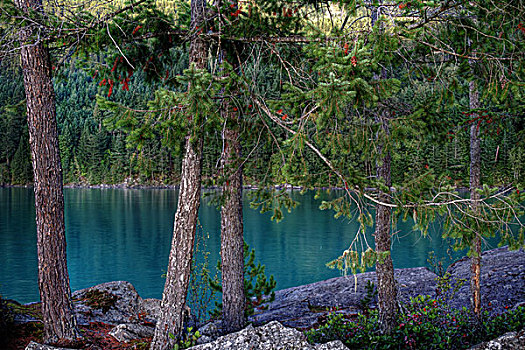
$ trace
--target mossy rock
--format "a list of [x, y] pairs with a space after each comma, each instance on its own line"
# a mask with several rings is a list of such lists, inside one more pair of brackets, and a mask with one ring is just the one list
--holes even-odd
[[105, 313], [115, 306], [115, 304], [119, 298], [119, 297], [113, 294], [106, 291], [102, 291], [97, 289], [91, 289], [86, 292], [81, 300], [88, 306], [94, 309], [101, 309]]
[[20, 315], [26, 315], [38, 320], [42, 320], [41, 302], [22, 305], [15, 301], [10, 300], [7, 302], [7, 306], [13, 314]]

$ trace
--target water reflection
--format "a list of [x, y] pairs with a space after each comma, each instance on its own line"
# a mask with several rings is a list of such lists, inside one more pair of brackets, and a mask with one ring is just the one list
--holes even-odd
[[[171, 242], [173, 219], [176, 208], [177, 192], [172, 190], [84, 189], [65, 189], [66, 220], [68, 264], [72, 289], [76, 290], [111, 280], [127, 280], [134, 284], [141, 296], [160, 298], [164, 284], [163, 274], [166, 269]], [[256, 258], [266, 265], [267, 274], [274, 274], [279, 289], [339, 276], [339, 272], [326, 268], [325, 263], [335, 258], [348, 247], [358, 229], [358, 223], [345, 219], [334, 219], [332, 211], [321, 211], [313, 193], [307, 193], [304, 197], [294, 192], [293, 197], [301, 203], [291, 214], [286, 213], [283, 221], [279, 223], [270, 221], [271, 213], [260, 214], [257, 210], [250, 209], [247, 199], [244, 205], [244, 220], [245, 238], [249, 245], [256, 249]], [[19, 188], [2, 188], [0, 194], [0, 293], [6, 297], [25, 302], [38, 300], [36, 246], [36, 235], [33, 193], [31, 189]], [[419, 232], [412, 232], [412, 222], [400, 222], [393, 240], [393, 254], [394, 264], [397, 268], [427, 265], [428, 252], [433, 249], [438, 257], [445, 257], [449, 245], [440, 238], [440, 228], [438, 224], [431, 227], [428, 238], [422, 238]], [[212, 267], [219, 257], [220, 241], [220, 213], [213, 205], [203, 204], [200, 210], [199, 234], [206, 238]], [[369, 231], [367, 237], [369, 244], [374, 242]], [[203, 201], [208, 204], [211, 199], [207, 198]]]

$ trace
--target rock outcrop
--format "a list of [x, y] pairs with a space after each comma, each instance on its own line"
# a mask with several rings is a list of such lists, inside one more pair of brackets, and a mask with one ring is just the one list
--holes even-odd
[[347, 348], [340, 341], [336, 341], [320, 345], [312, 345], [307, 342], [304, 334], [292, 328], [285, 327], [275, 320], [263, 326], [255, 328], [251, 325], [240, 331], [217, 338], [215, 341], [190, 348], [192, 350], [214, 350], [218, 349], [225, 350], [318, 350], [346, 350]]
[[[309, 328], [321, 322], [332, 312], [337, 312], [349, 315], [357, 314], [361, 307], [361, 301], [367, 294], [366, 285], [370, 282], [376, 283], [375, 272], [369, 272], [351, 276], [344, 276], [310, 284], [277, 291], [275, 300], [265, 305], [266, 309], [259, 309], [250, 319], [256, 326], [275, 320], [282, 322], [284, 326], [302, 329]], [[484, 307], [494, 313], [500, 313], [525, 300], [525, 250], [509, 251], [506, 247], [483, 252], [482, 261], [482, 300]], [[442, 295], [443, 291], [438, 290], [437, 275], [425, 268], [395, 269], [395, 277], [397, 282], [400, 299], [405, 301], [418, 295], [427, 295], [434, 297]], [[470, 259], [464, 258], [451, 265], [447, 271], [450, 275], [449, 285], [466, 281], [448, 301], [454, 307], [469, 307], [470, 299], [469, 285], [470, 271]], [[375, 300], [371, 300], [370, 306], [375, 307]]]
[[55, 347], [53, 346], [40, 344], [33, 341], [32, 341], [26, 346], [25, 350], [75, 350], [70, 348]]
[[74, 292], [72, 296], [79, 324], [87, 324], [91, 322], [101, 322], [109, 324], [119, 324], [145, 322], [156, 323], [156, 319], [160, 309], [160, 300], [154, 299], [142, 299], [138, 294], [134, 287], [131, 283], [124, 281], [114, 281], [101, 284]]
[[[377, 282], [374, 271], [353, 276], [340, 277], [310, 284], [277, 291], [275, 300], [265, 305], [248, 319], [254, 324], [241, 332], [220, 337], [221, 329], [220, 322], [210, 323], [198, 329], [203, 336], [198, 340], [200, 345], [194, 348], [198, 350], [215, 349], [344, 349], [343, 345], [338, 343], [320, 345], [316, 347], [309, 345], [299, 331], [288, 328], [305, 329], [323, 322], [329, 313], [337, 312], [349, 315], [357, 315], [362, 306], [362, 301], [367, 295], [367, 284]], [[160, 299], [142, 299], [129, 282], [117, 281], [105, 283], [73, 293], [74, 303], [79, 323], [84, 325], [93, 322], [100, 322], [117, 326], [110, 333], [118, 340], [122, 342], [151, 336], [153, 328], [160, 311]], [[498, 313], [525, 302], [525, 250], [509, 251], [504, 247], [484, 252], [482, 262], [482, 300], [484, 307], [494, 313]], [[401, 301], [420, 295], [428, 295], [432, 297], [442, 295], [443, 291], [438, 289], [437, 275], [425, 268], [396, 269], [395, 274]], [[468, 307], [470, 296], [469, 287], [470, 263], [469, 259], [461, 259], [449, 267], [448, 272], [450, 276], [449, 284], [466, 281], [448, 301], [454, 307]], [[505, 349], [524, 348], [524, 330], [518, 333], [508, 334], [489, 343], [485, 347], [476, 349]], [[27, 347], [31, 350], [45, 350], [54, 348], [36, 347], [36, 343]], [[373, 297], [368, 306], [374, 307], [376, 302]], [[194, 321], [187, 324], [196, 329]], [[512, 348], [511, 343], [520, 345]]]
[[521, 350], [525, 349], [525, 328], [518, 332], [509, 332], [495, 339], [475, 346], [468, 350]]
[[[513, 307], [518, 303], [525, 301], [525, 250], [510, 251], [506, 248], [497, 248], [483, 253], [482, 258], [481, 292], [482, 296], [482, 306], [493, 313], [501, 313], [508, 309]], [[470, 302], [470, 287], [469, 283], [470, 273], [470, 259], [464, 258], [450, 265], [447, 271], [450, 273], [452, 280], [457, 281], [466, 281], [450, 301], [453, 307], [458, 307], [469, 306]]]
[[[249, 319], [256, 325], [260, 325], [275, 320], [282, 322], [284, 326], [303, 329], [312, 327], [330, 313], [337, 312], [350, 315], [359, 313], [361, 306], [361, 301], [367, 294], [367, 285], [370, 281], [376, 285], [377, 281], [375, 272], [369, 272], [351, 276], [344, 276], [310, 284], [277, 291], [274, 301], [264, 306], [267, 308], [259, 310]], [[407, 300], [411, 297], [434, 294], [436, 286], [435, 280], [437, 276], [426, 268], [396, 269], [395, 274], [401, 299]], [[376, 300], [371, 300], [370, 306], [375, 306]]]
[[127, 323], [125, 324], [120, 324], [113, 328], [109, 333], [113, 337], [120, 342], [128, 342], [135, 339], [144, 338], [148, 338], [153, 337], [155, 331], [154, 327], [141, 324], [131, 323]]

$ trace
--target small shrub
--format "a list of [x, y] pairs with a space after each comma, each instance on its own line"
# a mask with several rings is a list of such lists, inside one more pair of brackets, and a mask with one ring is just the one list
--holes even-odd
[[[198, 331], [193, 332], [193, 327], [188, 327], [182, 338], [178, 341], [173, 350], [180, 350], [189, 348], [195, 346], [197, 343], [197, 341], [201, 336], [200, 332]], [[174, 335], [170, 333], [170, 335], [169, 333], [170, 338], [175, 339]]]
[[454, 299], [456, 295], [460, 289], [465, 283], [467, 279], [452, 279], [451, 275], [448, 271], [441, 276], [436, 278], [437, 285], [436, 286], [436, 298], [441, 301], [445, 303]]
[[356, 320], [347, 320], [340, 314], [331, 315], [326, 323], [320, 327], [306, 332], [307, 339], [313, 343], [323, 343], [333, 340], [340, 340], [351, 349], [361, 348], [382, 349], [402, 348], [407, 349], [466, 349], [478, 343], [492, 339], [506, 332], [521, 330], [525, 324], [525, 308], [521, 307], [500, 315], [490, 316], [487, 311], [483, 312], [480, 323], [470, 311], [465, 308], [459, 309], [451, 309], [441, 300], [433, 299], [427, 296], [419, 296], [404, 305], [404, 310], [399, 316], [397, 328], [389, 334], [381, 334], [377, 310], [370, 310], [367, 316], [360, 314]]
[[430, 251], [428, 254], [427, 262], [429, 266], [429, 269], [437, 275], [437, 276], [442, 277], [445, 275], [446, 271], [446, 267], [444, 263], [445, 262], [447, 258], [450, 262], [454, 260], [452, 253], [451, 247], [448, 247], [446, 251], [446, 257], [438, 258], [434, 251]]
[[[244, 255], [245, 259], [244, 270], [244, 288], [246, 300], [246, 305], [245, 312], [246, 316], [253, 314], [255, 309], [264, 303], [273, 301], [275, 298], [275, 291], [276, 283], [272, 274], [268, 280], [265, 274], [265, 266], [260, 263], [255, 264], [255, 249], [250, 250], [248, 244], [244, 241]], [[219, 317], [222, 312], [222, 303], [215, 302], [216, 308], [210, 313], [212, 317]], [[216, 281], [209, 279], [210, 286], [219, 293], [222, 293], [222, 285]], [[217, 269], [221, 272], [221, 265], [219, 260], [217, 264]]]
[[374, 283], [369, 280], [367, 283], [365, 287], [366, 291], [366, 295], [360, 300], [360, 305], [362, 310], [366, 312], [370, 309], [370, 304], [374, 301], [375, 301], [378, 294], [378, 292], [376, 288]]

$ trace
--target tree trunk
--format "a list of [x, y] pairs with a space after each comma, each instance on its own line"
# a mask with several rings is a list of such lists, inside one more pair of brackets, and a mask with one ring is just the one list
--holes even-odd
[[[202, 130], [198, 129], [197, 141], [191, 141], [192, 130], [186, 137], [186, 148], [184, 157], [182, 161], [182, 169], [177, 210], [175, 215], [173, 236], [166, 279], [161, 306], [161, 314], [157, 323], [153, 340], [150, 349], [157, 350], [173, 349], [183, 330], [184, 312], [189, 282], [200, 199], [201, 187], [202, 154], [203, 144]], [[204, 39], [199, 36], [195, 36], [191, 39], [189, 58], [190, 64], [195, 63], [197, 69], [205, 69], [207, 65], [207, 44]], [[191, 0], [191, 26], [193, 30], [204, 21], [206, 8], [206, 0]]]
[[[224, 182], [222, 190], [221, 224], [221, 262], [222, 292], [222, 316], [223, 328], [226, 333], [231, 333], [242, 329], [246, 322], [244, 313], [246, 304], [244, 289], [244, 248], [242, 194], [242, 177], [243, 173], [241, 161], [241, 148], [239, 127], [240, 123], [240, 112], [235, 111], [230, 99], [226, 97], [221, 107], [221, 115], [225, 121], [222, 137], [223, 141], [223, 149], [221, 155], [221, 172]], [[237, 48], [232, 42], [225, 42], [220, 52], [220, 60], [230, 60], [234, 71], [239, 71], [239, 64], [237, 54]], [[238, 92], [234, 90], [228, 93], [233, 96]]]
[[[378, 204], [376, 207], [376, 214], [375, 245], [378, 256], [376, 264], [376, 272], [378, 283], [378, 302], [380, 322], [382, 331], [388, 333], [394, 328], [398, 311], [397, 300], [397, 291], [395, 283], [393, 263], [390, 251], [391, 245], [391, 208], [383, 205]], [[391, 187], [391, 157], [388, 151], [377, 168], [378, 179], [383, 181], [387, 187]], [[388, 195], [380, 190], [378, 198], [381, 202], [389, 202]], [[383, 132], [388, 133], [389, 129], [387, 120], [382, 116], [381, 121]]]
[[[471, 207], [474, 212], [478, 211], [478, 202], [480, 199], [480, 194], [475, 190], [481, 188], [481, 148], [479, 134], [479, 127], [477, 123], [472, 123], [470, 131], [470, 189]], [[470, 283], [472, 309], [475, 315], [481, 316], [481, 292], [480, 287], [481, 283], [480, 279], [481, 275], [481, 238], [480, 233], [474, 226], [475, 235], [471, 243], [471, 249], [472, 253], [471, 262], [471, 285]], [[471, 110], [480, 109], [479, 94], [475, 81], [469, 83], [469, 106]], [[474, 119], [478, 115], [474, 115], [470, 118]]]
[[244, 310], [246, 301], [244, 291], [244, 259], [243, 250], [244, 240], [243, 236], [242, 185], [242, 166], [240, 166], [241, 146], [239, 138], [239, 131], [234, 127], [238, 122], [237, 116], [230, 110], [231, 106], [227, 102], [223, 114], [226, 118], [226, 125], [223, 131], [224, 148], [222, 154], [222, 169], [225, 180], [223, 187], [223, 204], [221, 210], [221, 253], [222, 275], [222, 302], [223, 306], [222, 317], [224, 330], [229, 333], [237, 331], [243, 328], [245, 324]]
[[[376, 208], [376, 227], [374, 235], [375, 245], [378, 256], [376, 263], [376, 272], [378, 283], [377, 289], [378, 293], [378, 298], [379, 318], [381, 329], [384, 333], [390, 333], [396, 325], [396, 320], [398, 312], [397, 295], [397, 291], [395, 283], [393, 263], [391, 255], [391, 218], [392, 212], [391, 208], [377, 203]], [[379, 165], [378, 163], [376, 170], [379, 181], [383, 181], [384, 185], [390, 188], [391, 184], [391, 156], [388, 150]], [[386, 137], [390, 134], [388, 119], [385, 112], [379, 112], [381, 113], [376, 120], [380, 125], [381, 129]], [[374, 27], [378, 18], [378, 8], [374, 4], [371, 14], [371, 26]], [[389, 196], [380, 190], [378, 197], [380, 202], [389, 203]], [[385, 68], [382, 68], [380, 79], [387, 79], [387, 73]], [[381, 152], [385, 142], [380, 142], [379, 152]], [[381, 26], [379, 30], [384, 31]], [[376, 80], [380, 77], [374, 77]], [[382, 4], [381, 0], [378, 4]]]
[[[34, 184], [36, 215], [38, 263], [38, 277], [44, 327], [44, 343], [70, 344], [81, 339], [71, 300], [71, 294], [67, 267], [62, 172], [59, 150], [54, 91], [51, 76], [51, 69], [48, 50], [42, 43], [32, 44], [29, 38], [24, 38], [29, 40], [22, 40], [21, 59], [26, 99], [30, 144], [34, 177]], [[22, 2], [17, 0], [17, 6], [25, 10], [30, 6], [34, 8], [41, 7], [41, 2], [37, 1]]]

